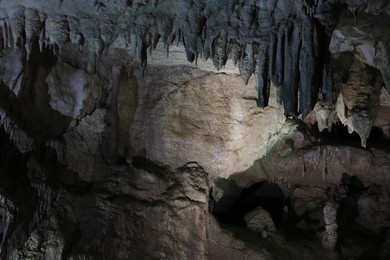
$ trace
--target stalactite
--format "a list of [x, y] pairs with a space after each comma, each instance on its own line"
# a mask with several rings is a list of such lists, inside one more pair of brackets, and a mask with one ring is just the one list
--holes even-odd
[[[7, 10], [0, 10], [0, 32], [4, 46], [19, 48], [24, 44], [28, 58], [33, 41], [39, 36], [39, 46], [42, 51], [44, 44], [55, 52], [61, 52], [61, 48], [70, 41], [79, 48], [84, 45], [88, 46], [89, 56], [88, 71], [95, 71], [102, 50], [106, 49], [116, 39], [117, 35], [127, 33], [136, 37], [134, 43], [137, 60], [143, 73], [147, 63], [146, 50], [152, 51], [160, 41], [164, 42], [169, 56], [169, 46], [174, 43], [184, 43], [188, 61], [197, 63], [198, 57], [211, 58], [216, 69], [224, 68], [229, 54], [238, 66], [245, 84], [255, 71], [258, 91], [258, 106], [263, 107], [268, 105], [270, 80], [277, 87], [277, 103], [283, 103], [286, 116], [294, 116], [301, 112], [304, 118], [314, 107], [319, 88], [329, 102], [332, 98], [332, 75], [329, 54], [321, 51], [328, 47], [330, 35], [344, 6], [340, 2], [314, 1], [285, 2], [274, 0], [263, 1], [253, 0], [248, 1], [236, 0], [212, 1], [185, 1], [175, 4], [175, 9], [167, 10], [168, 4], [162, 1], [143, 1], [121, 1], [120, 4], [127, 9], [117, 21], [108, 16], [100, 18], [98, 23], [85, 26], [83, 22], [91, 18], [87, 18], [80, 21], [68, 16], [46, 16], [36, 10], [17, 7]], [[105, 5], [105, 10], [109, 10], [110, 2], [96, 1]], [[350, 9], [353, 5], [348, 2]]]
[[254, 58], [253, 45], [248, 43], [246, 45], [242, 55], [241, 59], [239, 63], [239, 68], [241, 76], [243, 79], [245, 84], [248, 84], [248, 82], [250, 78], [254, 71]]
[[169, 37], [169, 33], [172, 32], [173, 24], [172, 18], [164, 16], [162, 17], [158, 17], [156, 22], [158, 31], [161, 36], [161, 41], [165, 44], [171, 44], [168, 39]]
[[38, 38], [41, 30], [44, 19], [41, 19], [41, 17], [38, 11], [34, 9], [26, 9], [24, 14], [26, 22], [25, 23], [25, 47], [27, 54], [27, 59], [29, 59], [33, 42]]
[[87, 69], [88, 73], [93, 73], [97, 70], [98, 62], [100, 56], [104, 49], [104, 44], [102, 38], [101, 40], [100, 24], [95, 23], [92, 19], [84, 19], [80, 21], [80, 32], [85, 36], [86, 40], [86, 46], [88, 50], [88, 60]]
[[5, 10], [0, 10], [0, 25], [2, 30], [4, 46], [5, 47], [11, 48], [12, 46], [12, 36], [10, 22], [8, 14]]
[[283, 28], [281, 26], [278, 30], [277, 38], [276, 36], [274, 39], [276, 43], [276, 48], [274, 51], [273, 65], [272, 72], [272, 81], [274, 85], [278, 87], [283, 83], [284, 69], [284, 44], [285, 42], [284, 37], [285, 37]]
[[210, 52], [210, 48], [211, 44], [210, 45], [209, 39], [206, 35], [207, 29], [205, 29], [203, 35], [204, 33], [203, 48], [202, 52], [203, 54], [203, 58], [207, 61], [209, 59], [211, 51]]
[[5, 18], [1, 19], [0, 20], [0, 26], [2, 34], [3, 44], [4, 47], [7, 47], [8, 45], [8, 31], [7, 24]]
[[225, 66], [228, 58], [227, 53], [227, 35], [226, 31], [222, 31], [220, 35], [215, 39], [213, 47], [214, 47], [213, 56], [212, 54], [213, 63], [217, 70], [219, 70]]
[[259, 51], [257, 59], [255, 72], [256, 78], [256, 83], [258, 91], [258, 96], [257, 105], [263, 108], [268, 106], [269, 97], [270, 93], [270, 85], [269, 70], [268, 65], [269, 67], [269, 43], [266, 39], [260, 42]]
[[311, 111], [314, 106], [317, 99], [319, 84], [319, 66], [320, 66], [318, 58], [318, 35], [316, 27], [310, 20], [307, 20], [302, 29], [302, 46], [300, 54], [300, 61], [299, 65], [301, 85], [300, 88], [300, 112], [302, 113], [303, 119]]
[[299, 75], [299, 55], [301, 43], [301, 30], [300, 26], [289, 25], [285, 27], [285, 48], [284, 52], [285, 56], [284, 71], [284, 81], [281, 87], [282, 89], [282, 98], [286, 117], [287, 116], [296, 116], [298, 107], [297, 101], [298, 99]]
[[145, 70], [147, 65], [147, 47], [144, 41], [142, 36], [138, 35], [137, 40], [137, 53], [136, 55], [137, 61], [139, 64], [141, 71], [142, 77], [144, 77]]
[[45, 44], [48, 46], [52, 46], [56, 45], [60, 48], [62, 48], [65, 44], [65, 43], [69, 41], [69, 26], [67, 21], [65, 17], [58, 16], [60, 17], [49, 17], [46, 19], [45, 26]]
[[102, 40], [104, 44], [104, 47], [105, 49], [109, 47], [115, 39], [116, 38], [115, 25], [111, 20], [102, 20], [104, 21], [100, 21], [100, 37]]
[[39, 45], [40, 52], [44, 51], [43, 50], [45, 38], [45, 23], [44, 23], [39, 35], [39, 41], [38, 39]]
[[20, 7], [14, 7], [16, 8], [12, 8], [9, 12], [9, 16], [10, 24], [11, 33], [13, 41], [13, 48], [16, 49], [20, 49], [23, 45], [24, 47], [24, 37], [23, 39], [25, 24], [24, 8]]
[[238, 42], [234, 42], [230, 44], [230, 48], [232, 55], [233, 64], [236, 66], [240, 59], [241, 59], [242, 49], [241, 45]]
[[333, 71], [331, 63], [331, 58], [329, 53], [328, 52], [325, 62], [323, 70], [322, 79], [322, 93], [324, 96], [324, 100], [329, 103], [333, 103], [333, 86], [334, 82], [333, 75]]

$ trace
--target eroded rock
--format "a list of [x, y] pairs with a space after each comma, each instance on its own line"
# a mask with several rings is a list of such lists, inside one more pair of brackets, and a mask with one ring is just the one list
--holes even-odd
[[276, 231], [275, 225], [270, 215], [267, 211], [260, 207], [258, 207], [249, 212], [244, 218], [248, 228], [262, 234], [262, 237], [265, 238], [272, 232]]

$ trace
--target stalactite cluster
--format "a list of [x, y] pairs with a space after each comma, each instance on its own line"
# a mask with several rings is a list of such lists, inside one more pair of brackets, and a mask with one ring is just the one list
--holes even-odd
[[[271, 84], [276, 85], [279, 103], [283, 104], [286, 116], [305, 116], [312, 110], [320, 93], [325, 100], [331, 101], [332, 83], [331, 63], [328, 52], [330, 37], [342, 11], [346, 5], [355, 13], [363, 9], [378, 10], [383, 1], [370, 1], [364, 5], [355, 1], [333, 0], [287, 0], [221, 0], [149, 1], [145, 0], [111, 1], [102, 1], [91, 1], [90, 6], [94, 7], [97, 15], [103, 11], [109, 13], [94, 20], [86, 14], [84, 19], [42, 13], [37, 10], [16, 6], [6, 11], [0, 9], [0, 27], [1, 47], [26, 48], [28, 58], [33, 40], [39, 40], [40, 47], [47, 46], [59, 53], [68, 41], [78, 46], [86, 46], [89, 56], [88, 71], [92, 73], [97, 69], [97, 61], [105, 48], [111, 44], [119, 34], [125, 34], [134, 48], [136, 59], [143, 73], [147, 65], [148, 50], [152, 51], [160, 40], [167, 46], [167, 52], [170, 45], [179, 42], [184, 44], [188, 61], [196, 63], [199, 58], [211, 59], [217, 70], [223, 68], [229, 57], [236, 63], [245, 83], [255, 74], [258, 91], [258, 107], [267, 107]], [[59, 6], [64, 6], [66, 2], [60, 1]]]
[[[157, 8], [152, 8], [147, 3], [143, 5], [132, 3], [137, 6], [129, 17], [129, 28], [135, 28], [132, 32], [137, 37], [137, 56], [143, 69], [147, 59], [145, 49], [155, 46], [155, 41], [161, 39], [168, 46], [175, 42], [183, 42], [186, 49], [187, 58], [189, 62], [196, 62], [198, 58], [211, 59], [217, 70], [223, 68], [230, 56], [237, 65], [245, 83], [255, 73], [258, 91], [258, 106], [265, 108], [268, 104], [271, 83], [276, 86], [278, 93], [278, 101], [284, 105], [286, 116], [307, 115], [313, 108], [320, 91], [327, 100], [331, 100], [332, 82], [332, 76], [329, 55], [327, 49], [331, 34], [338, 19], [342, 5], [336, 1], [278, 1], [274, 0], [262, 1], [249, 1], [228, 0], [224, 1], [182, 1], [178, 3], [158, 3]], [[168, 10], [170, 4], [175, 13], [158, 14], [160, 10]], [[159, 16], [158, 20], [152, 18]]]

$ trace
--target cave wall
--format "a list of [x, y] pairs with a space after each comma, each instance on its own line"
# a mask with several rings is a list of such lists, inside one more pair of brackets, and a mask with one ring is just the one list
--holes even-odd
[[[1, 1], [0, 6], [0, 141], [0, 254], [3, 259], [125, 259], [138, 258], [163, 259], [260, 259], [286, 258], [289, 254], [327, 260], [328, 256], [319, 243], [309, 251], [302, 245], [291, 246], [280, 237], [275, 245], [286, 245], [288, 249], [280, 250], [245, 241], [223, 228], [208, 210], [216, 177], [233, 179], [242, 189], [263, 181], [279, 183], [284, 193], [295, 200], [294, 210], [299, 213], [313, 211], [316, 219], [322, 219], [321, 209], [332, 196], [326, 188], [339, 185], [344, 172], [359, 178], [367, 186], [380, 188], [358, 202], [368, 211], [358, 217], [361, 224], [369, 227], [378, 211], [382, 220], [370, 232], [377, 233], [389, 224], [387, 219], [389, 156], [387, 142], [378, 148], [368, 140], [367, 149], [349, 144], [329, 144], [313, 129], [309, 129], [295, 118], [304, 117], [315, 107], [319, 91], [322, 102], [334, 103], [344, 86], [356, 86], [366, 76], [362, 89], [375, 88], [375, 110], [367, 118], [370, 127], [375, 125], [374, 115], [384, 113], [379, 118], [382, 130], [388, 125], [386, 93], [379, 95], [387, 85], [388, 48], [380, 27], [376, 34], [367, 34], [373, 29], [359, 24], [350, 25], [345, 21], [346, 11], [371, 19], [376, 15], [388, 16], [390, 9], [385, 1], [261, 1], [70, 1]], [[336, 62], [338, 54], [348, 53], [358, 65], [345, 68], [351, 79], [346, 82], [333, 71], [340, 64], [333, 64], [327, 47], [336, 28], [330, 50]], [[342, 12], [341, 26], [335, 27]], [[371, 84], [373, 74], [379, 83]], [[314, 117], [313, 124], [319, 124], [318, 117]], [[360, 34], [351, 36], [351, 30]]]

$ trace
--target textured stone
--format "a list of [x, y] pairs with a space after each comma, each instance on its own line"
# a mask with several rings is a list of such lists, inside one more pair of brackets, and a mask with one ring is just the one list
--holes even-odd
[[[298, 134], [286, 135], [284, 139], [277, 143], [269, 153], [261, 159], [257, 161], [245, 172], [235, 173], [231, 178], [241, 187], [248, 187], [254, 183], [260, 182], [265, 180], [288, 186], [289, 183], [299, 183], [303, 185], [315, 185], [321, 187], [339, 183], [344, 172], [354, 175], [363, 181], [368, 184], [378, 184], [387, 181], [389, 177], [388, 173], [390, 169], [388, 163], [390, 158], [386, 149], [378, 148], [372, 148], [368, 150], [356, 147], [349, 146], [325, 144], [315, 145], [317, 141], [306, 132], [301, 132]], [[307, 140], [313, 140], [313, 142], [308, 142], [302, 144], [300, 140], [304, 135]], [[294, 147], [295, 142], [298, 146]]]
[[276, 230], [275, 225], [270, 215], [267, 211], [260, 207], [257, 207], [245, 215], [244, 219], [248, 228], [257, 232], [258, 232], [266, 237], [268, 236], [267, 232], [268, 233], [277, 231]]
[[353, 63], [351, 70], [350, 81], [342, 87], [341, 92], [336, 103], [336, 109], [338, 117], [343, 124], [348, 126], [348, 130], [351, 134], [354, 131], [358, 133], [361, 139], [361, 145], [366, 148], [366, 141], [369, 136], [377, 114], [379, 106], [379, 99], [381, 86], [381, 82], [378, 83], [375, 71], [370, 72], [363, 68], [361, 68], [361, 64]]
[[[325, 203], [334, 193], [327, 188], [340, 184], [343, 171], [358, 176], [368, 187], [388, 182], [389, 159], [387, 148], [367, 150], [349, 146], [325, 144], [294, 118], [308, 114], [317, 100], [317, 94], [331, 106], [335, 93], [351, 94], [352, 99], [342, 100], [345, 106], [353, 105], [355, 95], [340, 87], [340, 83], [358, 85], [362, 92], [371, 90], [372, 85], [362, 81], [373, 75], [371, 68], [345, 66], [345, 75], [335, 74], [336, 91], [332, 93], [333, 69], [327, 50], [330, 37], [342, 12], [347, 9], [357, 15], [359, 24], [337, 29], [331, 51], [353, 53], [354, 58], [382, 72], [377, 85], [388, 87], [388, 46], [386, 20], [390, 12], [388, 1], [306, 1], [148, 1], [0, 0], [0, 7], [0, 237], [0, 259], [7, 259], [216, 259], [285, 259], [290, 257], [310, 259], [325, 259], [319, 240], [291, 243], [275, 234], [263, 244], [258, 241], [275, 228], [270, 217], [260, 233], [250, 238], [236, 232], [224, 230], [209, 212], [210, 184], [216, 177], [228, 178], [245, 188], [262, 181], [277, 182], [290, 200], [288, 214], [317, 221]], [[377, 235], [388, 226], [386, 187], [379, 198], [372, 194], [363, 196], [359, 201], [361, 211], [357, 221]], [[331, 124], [328, 106], [317, 107], [317, 121], [322, 129]], [[239, 197], [240, 187], [235, 194], [217, 189], [210, 193], [222, 202], [224, 196]], [[355, 120], [371, 127], [375, 114], [374, 108], [366, 118]], [[377, 124], [386, 129], [386, 109], [382, 107]], [[291, 225], [313, 228], [302, 221]], [[362, 134], [365, 139], [369, 128], [362, 127]], [[334, 226], [327, 226], [326, 231], [333, 235]], [[328, 238], [326, 247], [332, 247], [334, 240]], [[386, 103], [387, 97], [382, 94], [382, 103]], [[345, 198], [345, 192], [336, 195]]]
[[[274, 107], [263, 109], [257, 108], [254, 102], [255, 96], [255, 89], [252, 81], [245, 89], [242, 85], [240, 77], [235, 75], [214, 74], [187, 67], [174, 67], [172, 68], [149, 68], [145, 79], [140, 82], [139, 91], [138, 109], [130, 132], [131, 142], [136, 153], [144, 150], [148, 158], [160, 163], [178, 167], [188, 161], [197, 161], [208, 172], [214, 176], [228, 177], [231, 173], [245, 170], [258, 158], [264, 155], [276, 140], [277, 135], [290, 131], [289, 125], [284, 125], [285, 118], [280, 108]], [[261, 131], [251, 130], [257, 125], [263, 126]]]

